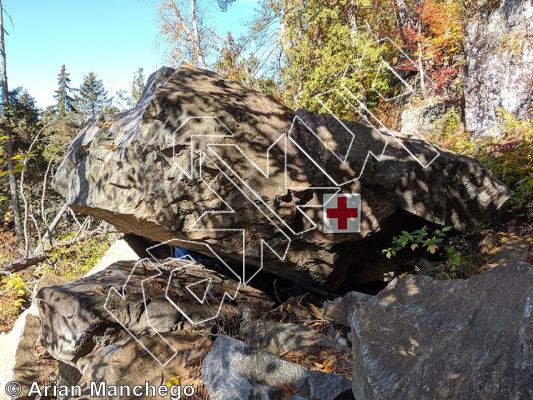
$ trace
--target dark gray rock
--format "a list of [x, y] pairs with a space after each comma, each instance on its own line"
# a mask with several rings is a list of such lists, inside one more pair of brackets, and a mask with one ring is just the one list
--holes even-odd
[[499, 112], [500, 108], [519, 118], [531, 118], [530, 110], [533, 90], [533, 76], [530, 71], [533, 60], [533, 42], [531, 35], [533, 28], [533, 3], [529, 0], [503, 0], [495, 10], [491, 5], [477, 17], [472, 19], [466, 29], [467, 37], [466, 53], [467, 65], [464, 86], [466, 128], [477, 136], [496, 135], [501, 134]]
[[310, 400], [344, 400], [353, 399], [350, 387], [350, 381], [337, 375], [308, 370], [291, 362], [285, 361], [270, 353], [255, 349], [238, 340], [225, 336], [220, 336], [216, 340], [212, 349], [202, 363], [202, 378], [212, 400], [250, 400], [254, 399], [269, 400], [289, 399], [291, 395], [298, 395]]
[[437, 281], [425, 276], [410, 277], [393, 281], [389, 286], [368, 302], [358, 304], [353, 316], [352, 331], [354, 359], [353, 378], [353, 392], [358, 400], [413, 399], [427, 400], [440, 399], [502, 399], [525, 400], [533, 397], [533, 269], [526, 263], [501, 265], [486, 274], [466, 280]]
[[[383, 222], [400, 208], [439, 224], [451, 224], [464, 231], [479, 224], [508, 198], [506, 188], [476, 161], [439, 149], [441, 155], [425, 169], [404, 149], [408, 149], [427, 165], [437, 154], [437, 149], [424, 141], [400, 135], [395, 139], [368, 126], [347, 122], [343, 126], [334, 117], [319, 117], [301, 110], [295, 113], [269, 97], [231, 81], [225, 81], [212, 72], [184, 66], [176, 70], [163, 68], [151, 76], [142, 99], [133, 110], [110, 117], [103, 117], [82, 131], [70, 146], [55, 178], [55, 186], [74, 210], [105, 220], [122, 230], [162, 242], [169, 239], [186, 240], [179, 245], [211, 255], [203, 244], [208, 244], [221, 257], [242, 261], [243, 247], [241, 232], [230, 234], [227, 229], [246, 229], [246, 260], [248, 264], [263, 267], [287, 278], [312, 285], [340, 286], [344, 270], [353, 263], [352, 242], [380, 229]], [[345, 191], [362, 195], [361, 234], [335, 235], [323, 233], [321, 202], [324, 191], [308, 188], [330, 186], [334, 184], [314, 163], [318, 163]], [[380, 163], [371, 156], [366, 163], [369, 150], [379, 157], [386, 145], [386, 151]], [[334, 148], [347, 159], [344, 164], [329, 149]], [[278, 253], [262, 251], [262, 240]], [[227, 211], [229, 207], [236, 212], [214, 214], [210, 211]], [[201, 153], [204, 164], [201, 172], [198, 167]], [[312, 162], [293, 142], [308, 152]], [[353, 138], [345, 126], [354, 134], [355, 140], [348, 153]], [[328, 147], [323, 144], [311, 131], [316, 132]], [[314, 230], [307, 217], [318, 225]], [[235, 185], [245, 188], [243, 193], [236, 189]], [[268, 179], [262, 175], [268, 166]], [[301, 212], [298, 206], [310, 206]], [[382, 272], [374, 273], [382, 280]], [[234, 147], [239, 147], [248, 159]], [[261, 265], [261, 253], [265, 258]]]
[[343, 296], [333, 300], [334, 301], [326, 301], [322, 307], [322, 312], [325, 317], [335, 322], [343, 325], [347, 327], [351, 327], [351, 320], [353, 312], [358, 304], [362, 302], [366, 302], [372, 296], [360, 292], [352, 291]]
[[[128, 331], [137, 337], [147, 338], [147, 349], [155, 345], [148, 338], [178, 329], [193, 329], [200, 321], [207, 321], [200, 328], [210, 327], [215, 321], [210, 318], [238, 318], [240, 312], [238, 308], [241, 301], [252, 304], [259, 310], [268, 309], [273, 303], [262, 292], [244, 285], [239, 286], [239, 297], [233, 302], [227, 300], [219, 306], [226, 293], [234, 297], [238, 287], [238, 283], [192, 262], [168, 259], [163, 266], [148, 260], [121, 262], [113, 264], [104, 270], [71, 283], [41, 289], [37, 295], [39, 311], [42, 320], [41, 343], [54, 358], [83, 370], [79, 363], [80, 359], [100, 348], [129, 338]], [[212, 280], [202, 304], [185, 287], [206, 279]], [[169, 347], [156, 354], [162, 363], [171, 356], [173, 352]]]
[[[177, 351], [177, 356], [165, 366], [161, 366], [136, 340], [130, 339], [111, 343], [88, 354], [77, 362], [77, 370], [82, 374], [76, 383], [82, 388], [83, 394], [90, 395], [90, 386], [93, 381], [97, 386], [104, 382], [107, 386], [112, 385], [128, 386], [143, 385], [147, 382], [156, 387], [162, 384], [167, 384], [171, 379], [182, 376], [187, 368], [189, 355], [201, 347], [209, 349], [210, 340], [205, 340], [203, 336], [196, 333], [181, 330], [166, 334], [165, 338]], [[123, 400], [140, 398], [132, 393], [118, 397]], [[159, 344], [154, 340], [150, 347], [150, 351], [157, 353]], [[147, 394], [141, 398], [169, 399], [169, 396], [153, 396]], [[106, 396], [98, 396], [103, 400], [116, 400], [117, 396]], [[179, 383], [183, 386], [187, 383], [182, 378]], [[146, 343], [149, 338], [143, 338], [141, 342]]]

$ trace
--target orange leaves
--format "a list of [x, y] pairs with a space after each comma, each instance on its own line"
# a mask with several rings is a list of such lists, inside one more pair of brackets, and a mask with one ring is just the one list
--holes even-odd
[[327, 373], [334, 373], [350, 379], [352, 378], [352, 354], [349, 352], [342, 352], [342, 351], [330, 348], [322, 350], [317, 347], [316, 351], [291, 351], [284, 353], [281, 357], [286, 360], [304, 367], [310, 370], [319, 371]]
[[431, 35], [435, 37], [450, 36], [453, 32], [462, 30], [462, 23], [460, 17], [460, 12], [459, 5], [454, 1], [424, 0], [418, 9], [421, 21], [425, 24]]
[[[402, 36], [404, 40], [403, 48], [411, 54], [414, 59], [420, 59], [425, 72], [435, 84], [437, 90], [445, 89], [451, 86], [460, 73], [464, 62], [463, 47], [464, 32], [463, 27], [463, 12], [458, 0], [424, 0], [419, 4], [411, 4], [411, 8], [416, 11], [416, 22], [412, 25], [402, 27]], [[420, 68], [403, 59], [397, 67], [401, 71], [415, 71]]]
[[458, 52], [462, 50], [463, 28], [461, 16], [461, 10], [457, 1], [453, 0], [440, 1], [438, 0], [424, 0], [418, 9], [426, 49], [432, 57], [440, 59], [448, 59], [453, 57]]
[[460, 68], [444, 68], [437, 70], [432, 74], [432, 78], [435, 83], [436, 89], [438, 90], [445, 87], [450, 85], [453, 80], [460, 72]]

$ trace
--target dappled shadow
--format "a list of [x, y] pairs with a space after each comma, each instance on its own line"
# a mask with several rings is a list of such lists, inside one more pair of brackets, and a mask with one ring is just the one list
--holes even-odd
[[312, 399], [327, 399], [350, 400], [354, 398], [350, 387], [350, 382], [344, 378], [337, 375], [308, 370], [293, 363], [281, 359], [270, 353], [258, 350], [248, 346], [244, 343], [231, 338], [222, 336], [217, 339], [211, 352], [204, 361], [202, 375], [208, 387], [219, 396], [227, 396], [231, 393], [241, 398], [257, 398], [268, 393], [272, 398], [287, 399], [296, 394]]
[[[206, 71], [183, 67], [172, 74], [172, 70], [164, 69], [151, 77], [144, 97], [135, 109], [117, 116], [103, 118], [82, 132], [70, 148], [57, 174], [58, 188], [76, 211], [83, 212], [108, 221], [122, 230], [162, 242], [169, 239], [189, 240], [187, 247], [200, 252], [205, 250], [193, 242], [208, 243], [222, 256], [240, 261], [245, 250], [248, 264], [264, 268], [290, 279], [302, 281], [311, 286], [322, 286], [327, 282], [333, 289], [343, 282], [331, 276], [348, 276], [346, 264], [355, 257], [355, 243], [369, 234], [384, 227], [385, 221], [399, 208], [438, 224], [448, 224], [464, 231], [480, 223], [505, 200], [505, 188], [475, 161], [439, 149], [441, 155], [425, 169], [405, 149], [427, 163], [434, 158], [435, 148], [423, 140], [398, 136], [394, 137], [361, 124], [339, 121], [332, 117], [319, 117], [301, 110], [295, 114], [272, 99]], [[337, 186], [332, 181], [342, 185], [342, 192], [362, 194], [361, 233], [346, 235], [322, 234], [322, 195], [333, 190], [312, 188]], [[387, 145], [386, 150], [379, 162], [376, 158]], [[235, 230], [244, 230], [244, 245], [241, 235]], [[200, 153], [203, 167], [200, 172]]]

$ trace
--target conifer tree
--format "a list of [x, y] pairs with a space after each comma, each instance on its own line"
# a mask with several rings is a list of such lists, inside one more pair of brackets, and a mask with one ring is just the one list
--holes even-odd
[[10, 115], [10, 124], [15, 140], [16, 147], [27, 147], [37, 133], [41, 126], [40, 119], [40, 113], [35, 100], [26, 89], [19, 87], [10, 91], [9, 95]]
[[61, 67], [60, 73], [58, 75], [58, 88], [55, 92], [54, 98], [56, 99], [57, 103], [55, 108], [58, 115], [61, 119], [64, 119], [68, 113], [75, 111], [74, 103], [75, 99], [71, 96], [71, 92], [70, 83], [71, 81], [69, 77], [70, 75], [66, 70], [66, 66], [63, 64]]
[[77, 99], [72, 95], [76, 90], [70, 86], [70, 75], [66, 70], [65, 65], [62, 65], [57, 79], [58, 83], [58, 87], [54, 95], [57, 103], [47, 108], [42, 115], [42, 120], [46, 128], [45, 129], [47, 140], [43, 153], [44, 158], [48, 160], [56, 156], [61, 157], [66, 147], [71, 141], [79, 128], [80, 119], [78, 114], [77, 105]]
[[132, 82], [131, 91], [131, 97], [133, 101], [133, 103], [137, 103], [141, 98], [144, 90], [145, 84], [145, 80], [143, 68], [140, 68], [135, 72], [134, 77]]
[[104, 87], [103, 82], [99, 80], [96, 74], [90, 71], [85, 77], [76, 97], [76, 107], [81, 116], [84, 123], [93, 122], [98, 114], [111, 105], [111, 101], [108, 97], [108, 94]]

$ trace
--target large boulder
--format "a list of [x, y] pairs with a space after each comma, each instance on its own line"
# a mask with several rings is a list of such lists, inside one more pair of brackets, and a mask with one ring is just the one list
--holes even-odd
[[354, 362], [353, 375], [353, 392], [358, 400], [413, 399], [427, 400], [434, 399], [533, 399], [533, 313], [533, 269], [526, 263], [501, 265], [483, 275], [466, 280], [440, 281], [421, 276], [395, 280], [374, 298], [357, 304], [352, 323], [352, 333]]
[[502, 0], [496, 8], [490, 5], [468, 24], [466, 31], [467, 35], [466, 55], [467, 65], [464, 86], [466, 128], [477, 136], [494, 135], [501, 134], [499, 112], [500, 108], [518, 118], [531, 118], [530, 110], [533, 90], [533, 76], [530, 71], [533, 60], [533, 42], [530, 35], [533, 29], [533, 3], [529, 0]]
[[[162, 68], [150, 77], [142, 99], [133, 110], [113, 116], [103, 116], [80, 133], [70, 146], [55, 178], [55, 186], [74, 210], [105, 220], [124, 231], [162, 242], [173, 239], [182, 247], [242, 263], [245, 252], [246, 265], [265, 268], [280, 275], [310, 285], [339, 286], [354, 262], [352, 243], [378, 230], [400, 208], [436, 224], [450, 224], [463, 231], [478, 225], [507, 199], [507, 189], [476, 161], [436, 148], [419, 137], [392, 136], [365, 125], [340, 121], [331, 116], [321, 117], [300, 110], [294, 113], [273, 99], [208, 71], [183, 66], [178, 69]], [[323, 228], [322, 197], [340, 187], [343, 193], [361, 193], [361, 232], [350, 234], [325, 234]], [[253, 273], [243, 266], [240, 278], [246, 284]]]

